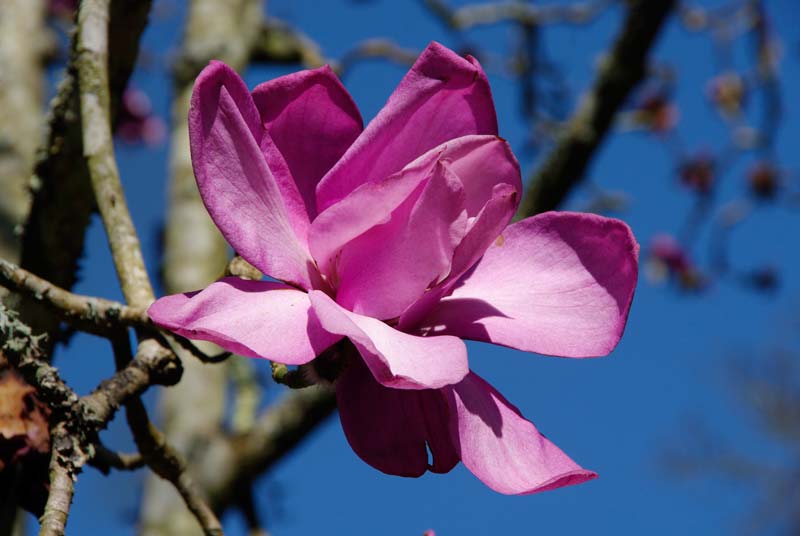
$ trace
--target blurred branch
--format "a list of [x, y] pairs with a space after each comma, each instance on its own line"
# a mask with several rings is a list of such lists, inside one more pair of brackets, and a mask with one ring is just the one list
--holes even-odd
[[618, 0], [599, 0], [569, 4], [540, 5], [522, 1], [502, 1], [468, 5], [457, 8], [450, 7], [446, 0], [423, 0], [426, 5], [435, 15], [452, 28], [458, 30], [465, 30], [478, 26], [495, 24], [505, 22], [514, 22], [526, 25], [565, 24], [584, 24], [589, 22], [610, 6], [618, 2]]
[[[187, 118], [193, 81], [211, 59], [221, 60], [240, 72], [244, 69], [257, 43], [275, 45], [280, 39], [270, 42], [270, 31], [283, 32], [264, 23], [263, 4], [260, 0], [191, 0], [181, 50], [173, 70], [174, 99], [171, 112], [172, 118], [169, 189], [161, 272], [164, 289], [168, 294], [201, 289], [222, 275], [228, 258], [228, 246], [207, 213], [198, 192], [190, 159]], [[193, 359], [185, 361], [184, 381], [161, 395], [159, 410], [164, 433], [176, 450], [185, 456], [188, 470], [205, 493], [204, 474], [215, 471], [214, 463], [203, 464], [203, 456], [223, 427], [228, 379], [226, 366], [209, 366]], [[196, 531], [194, 519], [181, 505], [181, 499], [171, 486], [161, 480], [150, 477], [146, 480], [140, 516], [142, 535], [184, 534]], [[211, 343], [199, 342], [188, 348], [206, 355], [229, 356]], [[246, 262], [233, 260], [230, 266], [230, 272], [238, 270], [259, 280], [261, 275], [248, 268]], [[283, 39], [284, 43], [293, 40], [287, 35]]]
[[557, 139], [555, 147], [539, 168], [528, 180], [528, 190], [518, 211], [518, 217], [524, 217], [554, 209], [562, 202], [572, 188], [582, 180], [587, 168], [609, 129], [617, 112], [625, 102], [632, 89], [644, 78], [647, 68], [647, 55], [664, 23], [675, 4], [674, 0], [632, 0], [628, 5], [628, 11], [621, 31], [607, 57], [603, 59], [598, 77], [590, 91], [582, 100], [573, 116]]
[[339, 76], [344, 77], [355, 64], [360, 61], [372, 59], [382, 59], [403, 66], [410, 66], [415, 62], [419, 55], [419, 51], [414, 49], [404, 48], [388, 39], [382, 38], [371, 38], [357, 44], [342, 56], [342, 57], [334, 66], [336, 71]]
[[44, 57], [53, 39], [45, 25], [45, 0], [4, 0], [0, 5], [0, 257], [18, 260], [19, 249], [18, 228], [24, 221], [30, 206], [30, 195], [28, 184], [37, 146], [41, 137], [41, 125], [43, 112], [41, 104]]
[[[134, 397], [129, 399], [126, 405], [126, 415], [128, 424], [133, 434], [135, 442], [145, 463], [160, 477], [172, 484], [181, 496], [189, 510], [194, 516], [207, 536], [217, 536], [222, 534], [222, 528], [218, 520], [194, 484], [186, 469], [186, 464], [182, 457], [166, 440], [162, 433], [151, 424], [145, 408], [140, 398]], [[142, 358], [138, 355], [134, 361], [126, 333], [121, 333], [119, 337], [112, 341], [117, 367], [123, 370]], [[140, 354], [145, 344], [139, 346], [138, 354]]]
[[307, 68], [317, 68], [327, 63], [318, 44], [302, 32], [275, 18], [268, 18], [263, 21], [253, 42], [251, 52], [250, 61], [277, 64], [300, 64]]
[[236, 504], [236, 499], [242, 491], [251, 486], [257, 477], [267, 471], [280, 459], [308, 437], [313, 430], [333, 413], [336, 407], [336, 400], [332, 389], [320, 385], [293, 391], [263, 411], [249, 432], [233, 436], [206, 452], [207, 463], [214, 461], [214, 475], [206, 474], [207, 480], [205, 484], [212, 507], [219, 512]]

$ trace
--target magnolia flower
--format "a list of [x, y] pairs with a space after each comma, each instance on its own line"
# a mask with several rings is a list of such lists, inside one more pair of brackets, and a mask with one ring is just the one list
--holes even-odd
[[365, 129], [352, 99], [328, 66], [293, 74], [259, 85], [251, 94], [238, 76], [222, 63], [211, 63], [196, 80], [189, 118], [192, 159], [200, 193], [215, 223], [240, 255], [273, 279], [258, 281], [224, 278], [199, 292], [163, 297], [148, 309], [153, 322], [189, 338], [208, 340], [237, 353], [292, 365], [305, 364], [342, 339], [349, 340], [354, 352], [335, 383], [341, 423], [351, 447], [365, 462], [386, 473], [407, 476], [449, 471], [461, 460], [478, 478], [497, 491], [512, 494], [530, 493], [581, 482], [597, 476], [574, 463], [490, 385], [469, 370], [464, 338], [495, 343], [532, 352], [571, 357], [600, 356], [612, 351], [622, 334], [636, 283], [638, 246], [625, 223], [593, 215], [550, 212], [506, 227], [517, 207], [521, 188], [520, 169], [507, 142], [497, 136], [497, 124], [488, 81], [478, 62], [433, 42], [422, 54], [374, 120]]

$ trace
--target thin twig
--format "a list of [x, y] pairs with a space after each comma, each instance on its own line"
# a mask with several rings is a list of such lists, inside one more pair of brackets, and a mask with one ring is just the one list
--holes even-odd
[[[138, 448], [146, 463], [157, 475], [173, 484], [183, 499], [186, 505], [195, 517], [206, 535], [211, 536], [223, 535], [221, 524], [194, 484], [186, 469], [186, 465], [181, 455], [169, 445], [163, 435], [150, 421], [143, 403], [139, 397], [133, 397], [126, 404], [126, 418]], [[115, 358], [118, 369], [124, 370], [133, 362], [142, 358], [138, 354], [136, 360], [132, 359], [130, 343], [125, 335], [112, 339]], [[139, 354], [142, 350], [142, 344], [139, 345]]]
[[132, 454], [116, 452], [106, 447], [103, 444], [99, 443], [95, 445], [95, 454], [93, 458], [89, 460], [89, 464], [96, 468], [104, 474], [110, 473], [111, 469], [115, 469], [125, 471], [132, 471], [146, 466], [144, 459], [141, 454], [137, 453]]
[[57, 314], [58, 318], [85, 331], [99, 335], [106, 335], [111, 330], [115, 330], [122, 326], [128, 326], [151, 329], [154, 327], [143, 309], [128, 306], [116, 301], [71, 293], [7, 261], [0, 259], [0, 285], [14, 291], [25, 295], [33, 300], [44, 304]]

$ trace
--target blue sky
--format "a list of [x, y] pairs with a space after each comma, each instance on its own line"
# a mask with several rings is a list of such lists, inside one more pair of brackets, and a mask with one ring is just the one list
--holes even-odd
[[[361, 462], [349, 448], [336, 417], [332, 419], [258, 484], [257, 501], [276, 535], [339, 534], [417, 535], [432, 527], [439, 535], [620, 533], [625, 534], [707, 534], [733, 531], [754, 498], [754, 490], [717, 480], [677, 481], [657, 461], [664, 448], [686, 441], [686, 417], [702, 417], [740, 449], [755, 456], [772, 456], [775, 450], [759, 436], [748, 413], [735, 400], [722, 377], [733, 350], [761, 348], [780, 335], [780, 317], [796, 308], [800, 287], [797, 208], [764, 207], [734, 234], [731, 256], [734, 264], [750, 267], [772, 262], [782, 273], [781, 292], [766, 296], [723, 282], [695, 298], [640, 280], [625, 336], [611, 357], [594, 360], [570, 360], [544, 357], [478, 343], [469, 343], [471, 364], [577, 462], [600, 473], [598, 481], [528, 497], [506, 497], [489, 490], [461, 466], [448, 474], [405, 479], [383, 475]], [[655, 232], [676, 232], [692, 201], [673, 177], [675, 161], [655, 137], [638, 134], [617, 134], [609, 138], [589, 172], [591, 181], [607, 189], [627, 191], [632, 202], [622, 216], [644, 246]], [[456, 47], [460, 41], [425, 12], [418, 1], [271, 0], [270, 13], [296, 25], [319, 42], [327, 55], [338, 58], [358, 39], [387, 36], [403, 46], [422, 49], [431, 39]], [[715, 74], [709, 37], [688, 33], [672, 20], [655, 51], [655, 58], [674, 66], [678, 73], [676, 96], [681, 115], [678, 129], [688, 147], [722, 147], [729, 134], [705, 101], [704, 84]], [[104, 477], [89, 468], [79, 480], [69, 527], [70, 533], [132, 534], [143, 472]], [[167, 148], [118, 147], [121, 175], [151, 274], [156, 275], [158, 227], [162, 221], [166, 194]], [[618, 27], [620, 10], [614, 9], [587, 27], [553, 27], [545, 31], [548, 52], [561, 68], [574, 97], [590, 84], [599, 53], [607, 48]], [[800, 103], [794, 98], [800, 85], [797, 14], [789, 0], [776, 0], [767, 6], [785, 47], [781, 70], [785, 108], [777, 150], [780, 166], [796, 171], [800, 164], [795, 146], [800, 136]], [[170, 81], [167, 64], [178, 37], [183, 7], [160, 1], [162, 15], [153, 19], [143, 45], [159, 61], [135, 74], [134, 83], [149, 93], [159, 114], [168, 118]], [[105, 341], [81, 334], [57, 358], [64, 375], [80, 392], [87, 392], [114, 367]], [[357, 65], [344, 80], [367, 120], [375, 115], [406, 69], [372, 60]], [[78, 292], [121, 298], [102, 229], [96, 220], [90, 229]], [[489, 71], [502, 133], [517, 151], [525, 173], [535, 165], [537, 155], [524, 151], [526, 128], [520, 117], [514, 83], [500, 72]], [[509, 25], [471, 31], [470, 40], [496, 53], [508, 52], [516, 37]], [[722, 200], [742, 197], [747, 156], [726, 175], [719, 194]], [[128, 433], [118, 422], [103, 436], [109, 445], [131, 449]], [[288, 69], [250, 69], [245, 78], [251, 87]], [[223, 519], [230, 534], [244, 534], [242, 522], [235, 513]], [[704, 245], [693, 253], [702, 260], [706, 253]]]

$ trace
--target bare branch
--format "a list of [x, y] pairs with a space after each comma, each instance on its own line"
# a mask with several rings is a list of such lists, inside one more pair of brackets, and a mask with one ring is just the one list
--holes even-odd
[[645, 77], [648, 53], [674, 6], [674, 0], [634, 0], [629, 3], [628, 12], [621, 31], [611, 51], [602, 63], [598, 77], [589, 93], [583, 98], [572, 118], [557, 139], [555, 147], [545, 161], [528, 181], [528, 190], [518, 212], [518, 217], [525, 217], [556, 208], [564, 199], [572, 188], [581, 181], [589, 164], [605, 137], [617, 112], [624, 103], [631, 91]]

